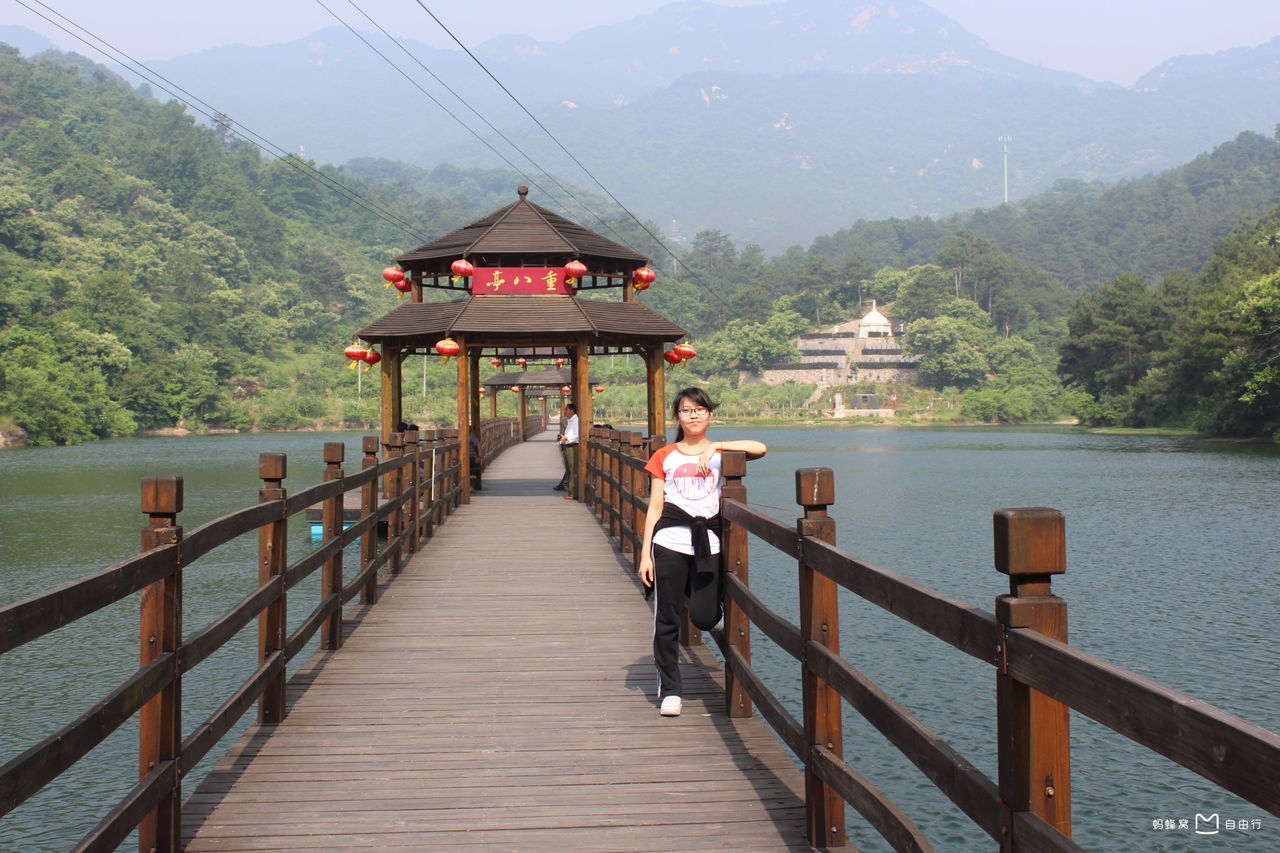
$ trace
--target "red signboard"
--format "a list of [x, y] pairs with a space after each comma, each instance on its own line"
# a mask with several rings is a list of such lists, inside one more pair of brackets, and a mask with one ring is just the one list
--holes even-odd
[[487, 294], [558, 294], [571, 295], [574, 289], [567, 283], [563, 267], [506, 267], [502, 268], [476, 268], [471, 278], [471, 287], [470, 292], [474, 295]]

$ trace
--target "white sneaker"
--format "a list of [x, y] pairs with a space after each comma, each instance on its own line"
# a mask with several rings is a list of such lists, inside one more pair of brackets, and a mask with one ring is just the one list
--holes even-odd
[[662, 701], [659, 713], [663, 716], [675, 717], [680, 715], [682, 710], [682, 701], [681, 697], [674, 695], [668, 695]]

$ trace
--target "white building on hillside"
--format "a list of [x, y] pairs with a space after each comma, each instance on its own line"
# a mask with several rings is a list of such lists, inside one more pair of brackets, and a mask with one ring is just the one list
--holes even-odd
[[893, 324], [873, 303], [871, 309], [862, 317], [831, 327], [827, 330], [802, 334], [795, 342], [802, 355], [799, 362], [771, 365], [758, 378], [745, 374], [741, 377], [744, 382], [759, 381], [773, 386], [791, 381], [801, 384], [815, 384], [821, 387], [853, 384], [861, 381], [880, 382], [914, 382], [918, 375], [918, 357], [904, 356]]

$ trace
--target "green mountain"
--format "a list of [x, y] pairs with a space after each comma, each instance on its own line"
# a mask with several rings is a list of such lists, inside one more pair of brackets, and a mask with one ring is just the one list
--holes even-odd
[[[1008, 160], [1010, 198], [1023, 200], [1064, 180], [1114, 182], [1176, 167], [1245, 130], [1270, 133], [1280, 98], [1280, 41], [1218, 57], [1183, 58], [1155, 70], [1163, 78], [1129, 89], [1006, 58], [925, 3], [791, 0], [739, 8], [695, 1], [673, 3], [645, 16], [583, 32], [559, 44], [509, 36], [475, 46], [475, 54], [605, 185], [641, 216], [691, 232], [713, 227], [776, 252], [862, 219], [939, 217], [1003, 201], [1002, 135], [1013, 136]], [[583, 185], [591, 181], [463, 53], [404, 42], [412, 58], [380, 35], [367, 35], [368, 46], [344, 29], [328, 29], [291, 43], [258, 48], [223, 47], [155, 64], [157, 69], [213, 103], [232, 119], [312, 158], [335, 163], [362, 156], [387, 157], [428, 169], [442, 162], [479, 169], [508, 166], [533, 173], [545, 168]], [[536, 160], [537, 168], [508, 146], [468, 105]], [[418, 62], [467, 100], [456, 101]]]
[[[368, 156], [341, 170], [289, 157], [270, 159], [223, 127], [201, 127], [176, 103], [160, 104], [117, 77], [74, 56], [48, 55], [32, 62], [5, 48], [0, 51], [0, 341], [0, 431], [20, 429], [37, 443], [62, 443], [176, 426], [273, 427], [374, 422], [377, 404], [339, 354], [353, 331], [398, 302], [377, 274], [389, 257], [509, 202], [514, 176], [501, 170], [428, 169]], [[1177, 170], [1116, 185], [1065, 182], [1038, 199], [945, 219], [867, 221], [773, 257], [714, 230], [700, 231], [672, 268], [642, 226], [611, 213], [597, 225], [565, 205], [551, 205], [659, 260], [663, 275], [643, 299], [694, 332], [702, 351], [696, 369], [727, 395], [740, 373], [788, 356], [795, 332], [854, 314], [873, 297], [907, 327], [906, 348], [919, 356], [927, 388], [904, 390], [903, 403], [929, 409], [942, 394], [959, 418], [998, 421], [1045, 420], [1073, 411], [1095, 423], [1175, 424], [1252, 435], [1280, 428], [1280, 374], [1275, 370], [1280, 220], [1276, 220], [1278, 142], [1247, 132]], [[423, 359], [421, 412], [452, 409], [449, 369]], [[785, 393], [793, 409], [809, 392], [798, 387]]]

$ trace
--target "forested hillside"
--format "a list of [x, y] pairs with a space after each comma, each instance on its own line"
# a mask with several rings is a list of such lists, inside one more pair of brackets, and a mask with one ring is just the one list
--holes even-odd
[[1076, 302], [1068, 320], [1068, 334], [1061, 344], [1059, 372], [1066, 382], [1089, 393], [1092, 401], [1079, 412], [1087, 423], [1133, 426], [1182, 426], [1213, 433], [1280, 436], [1280, 208], [1261, 221], [1245, 223], [1222, 241], [1199, 275], [1173, 273], [1152, 282], [1135, 275], [1122, 275]]
[[[0, 427], [21, 426], [35, 443], [72, 442], [171, 426], [279, 427], [371, 418], [377, 401], [368, 397], [335, 412], [331, 389], [356, 383], [335, 354], [364, 322], [396, 304], [377, 272], [398, 252], [464, 223], [513, 197], [513, 181], [507, 173], [437, 170], [431, 197], [393, 180], [357, 180], [329, 166], [318, 169], [326, 180], [353, 188], [368, 204], [356, 204], [309, 175], [300, 160], [264, 158], [253, 144], [196, 125], [178, 103], [158, 104], [101, 69], [67, 55], [24, 61], [11, 49], [0, 47], [0, 389]], [[372, 205], [413, 226], [414, 232], [370, 212]]]
[[1280, 203], [1280, 142], [1248, 131], [1179, 168], [1145, 178], [1114, 184], [1061, 181], [1050, 191], [1018, 203], [936, 219], [923, 218], [858, 221], [849, 228], [814, 240], [811, 251], [830, 259], [857, 253], [874, 265], [911, 265], [930, 261], [958, 233], [965, 230], [1049, 272], [1073, 290], [1091, 290], [1123, 273], [1154, 276], [1177, 270], [1197, 270], [1209, 259], [1215, 244], [1243, 220], [1265, 217]]
[[790, 338], [804, 328], [853, 316], [867, 299], [878, 299], [893, 319], [908, 322], [906, 347], [922, 357], [922, 378], [961, 419], [1018, 423], [1074, 415], [1094, 425], [1181, 427], [1212, 433], [1272, 435], [1280, 428], [1280, 143], [1249, 133], [1170, 173], [1112, 187], [1088, 187], [938, 222], [923, 219], [866, 222], [768, 260], [757, 246], [739, 247], [719, 232], [700, 233], [683, 259], [689, 272], [655, 290], [651, 301], [704, 338], [704, 371], [759, 370], [771, 362], [795, 360]]
[[[171, 427], [274, 428], [371, 423], [377, 418], [374, 382], [363, 387], [339, 353], [354, 331], [398, 302], [377, 273], [396, 254], [511, 201], [516, 175], [441, 166], [428, 170], [371, 158], [337, 169], [272, 158], [225, 130], [199, 127], [178, 104], [158, 104], [101, 69], [65, 55], [29, 60], [0, 49], [0, 429], [20, 428], [34, 443], [65, 443]], [[705, 381], [733, 413], [801, 413], [814, 387], [739, 388], [739, 377], [797, 356], [792, 341], [798, 332], [858, 315], [872, 298], [907, 328], [906, 349], [922, 358], [919, 388], [857, 388], [898, 393], [901, 414], [979, 422], [1047, 421], [1074, 415], [1097, 424], [1184, 426], [1239, 435], [1280, 431], [1280, 216], [1277, 212], [1278, 143], [1247, 133], [1178, 171], [1113, 187], [1074, 186], [1021, 205], [944, 220], [866, 222], [774, 257], [713, 230], [700, 232], [675, 261], [651, 237], [657, 227], [627, 222], [602, 205], [606, 221], [568, 209], [563, 213], [655, 259], [661, 277], [643, 300], [691, 331], [700, 353], [678, 381]], [[425, 357], [406, 371], [415, 409], [426, 418], [451, 416], [452, 369]], [[597, 405], [606, 418], [624, 418], [643, 398], [626, 363], [612, 359], [592, 366], [593, 380], [618, 381]], [[361, 196], [359, 204], [315, 180], [309, 169]]]

